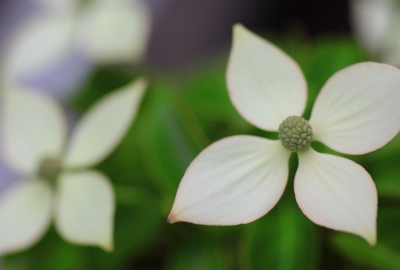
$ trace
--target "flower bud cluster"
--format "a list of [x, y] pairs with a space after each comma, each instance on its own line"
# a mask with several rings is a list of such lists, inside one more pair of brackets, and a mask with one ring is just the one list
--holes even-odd
[[303, 150], [310, 146], [313, 136], [312, 129], [308, 121], [301, 117], [297, 116], [289, 116], [280, 124], [279, 129], [279, 137], [284, 147], [293, 152], [297, 152], [298, 151]]

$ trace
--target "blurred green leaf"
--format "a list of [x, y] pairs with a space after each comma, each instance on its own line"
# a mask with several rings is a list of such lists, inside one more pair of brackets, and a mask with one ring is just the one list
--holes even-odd
[[315, 227], [301, 212], [294, 203], [291, 199], [291, 203], [281, 202], [272, 211], [262, 218], [244, 227], [244, 242], [241, 248], [242, 269], [256, 270], [261, 269], [288, 270], [294, 269], [299, 270], [303, 269], [308, 270], [317, 269], [318, 255], [319, 254]]
[[194, 236], [192, 238], [182, 239], [181, 240], [169, 255], [166, 264], [166, 270], [172, 270], [229, 270], [234, 269], [235, 259], [232, 253], [232, 250], [211, 238]]
[[357, 236], [340, 233], [335, 235], [332, 240], [332, 247], [343, 256], [347, 258], [351, 261], [358, 265], [365, 267], [365, 269], [394, 270], [400, 269], [400, 254], [396, 252], [390, 248], [380, 243], [375, 247], [370, 247], [364, 240]]
[[219, 139], [226, 136], [232, 135], [240, 130], [245, 130], [253, 127], [241, 117], [232, 104], [229, 98], [225, 77], [227, 58], [219, 58], [205, 66], [195, 71], [192, 75], [185, 79], [180, 87], [182, 95], [181, 97], [183, 105], [188, 106], [192, 109], [192, 113], [191, 117], [196, 119], [205, 130], [212, 141]]
[[103, 67], [95, 70], [87, 82], [83, 87], [76, 97], [72, 101], [72, 106], [82, 112], [88, 108], [93, 102], [103, 96], [107, 93], [117, 89], [132, 81], [136, 77], [129, 70], [118, 68]]
[[138, 131], [138, 145], [140, 154], [140, 158], [144, 161], [141, 169], [147, 172], [153, 184], [166, 202], [164, 211], [168, 211], [171, 206], [180, 181], [187, 167], [201, 149], [195, 139], [196, 130], [191, 129], [190, 123], [183, 122], [176, 110], [175, 102], [176, 102], [174, 90], [168, 83], [155, 81], [152, 85], [148, 92], [147, 102], [143, 108], [141, 118], [136, 122], [136, 127]]
[[400, 213], [398, 208], [379, 208], [378, 215], [378, 230], [377, 245], [374, 247], [370, 247], [364, 240], [357, 236], [343, 233], [338, 233], [334, 235], [330, 242], [331, 248], [347, 259], [363, 269], [391, 270], [400, 269], [400, 231], [398, 230], [400, 222]]
[[161, 215], [159, 211], [155, 210], [152, 202], [146, 207], [125, 207], [119, 206], [117, 209], [117, 213], [114, 234], [115, 251], [111, 253], [106, 253], [99, 249], [90, 249], [91, 258], [95, 258], [94, 260], [90, 260], [86, 268], [88, 270], [94, 269], [98, 270], [121, 269], [130, 269], [129, 265], [134, 265], [143, 256], [147, 253], [152, 253], [152, 243], [159, 239], [164, 229], [167, 225], [166, 218]]
[[55, 270], [53, 269], [62, 270], [79, 269], [85, 270], [86, 253], [87, 249], [85, 247], [77, 246], [71, 244], [63, 241], [52, 227], [46, 234], [44, 238], [36, 245], [26, 251], [5, 257], [4, 260], [4, 269], [11, 270]]

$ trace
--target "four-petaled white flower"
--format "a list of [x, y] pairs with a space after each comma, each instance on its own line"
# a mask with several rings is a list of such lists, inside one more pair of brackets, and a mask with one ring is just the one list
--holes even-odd
[[305, 215], [316, 224], [337, 230], [353, 233], [365, 238], [372, 246], [376, 240], [377, 191], [373, 181], [365, 169], [351, 160], [341, 157], [317, 152], [309, 145], [312, 139], [323, 143], [336, 151], [348, 154], [364, 154], [382, 147], [396, 135], [400, 128], [400, 70], [389, 65], [368, 62], [353, 65], [338, 72], [329, 79], [321, 91], [314, 105], [309, 122], [300, 117], [306, 106], [307, 88], [304, 76], [296, 63], [278, 48], [250, 32], [240, 25], [235, 25], [234, 30], [234, 39], [227, 72], [227, 82], [231, 101], [242, 116], [260, 129], [279, 132], [280, 141], [241, 135], [223, 139], [206, 148], [190, 165], [181, 181], [173, 207], [169, 217], [170, 222], [182, 221], [210, 225], [232, 225], [252, 222], [264, 215], [274, 207], [283, 193], [288, 177], [288, 161], [292, 151], [297, 152], [299, 163], [294, 182], [294, 187], [297, 203]]
[[87, 245], [97, 245], [109, 251], [113, 250], [113, 223], [115, 204], [113, 189], [105, 175], [87, 167], [100, 163], [118, 144], [136, 115], [146, 84], [144, 80], [140, 79], [108, 95], [93, 106], [76, 126], [68, 143], [66, 122], [60, 109], [55, 102], [48, 97], [33, 91], [11, 89], [3, 92], [2, 129], [2, 149], [5, 160], [24, 180], [5, 191], [0, 199], [0, 254], [10, 253], [30, 247], [43, 235], [54, 215], [56, 228], [65, 239], [75, 243]]

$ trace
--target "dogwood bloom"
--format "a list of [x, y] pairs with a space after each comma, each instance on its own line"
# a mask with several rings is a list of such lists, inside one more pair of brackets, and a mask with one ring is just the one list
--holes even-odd
[[303, 213], [314, 223], [329, 228], [356, 234], [364, 238], [373, 246], [376, 241], [377, 190], [369, 174], [361, 166], [346, 158], [317, 152], [309, 144], [314, 140], [319, 141], [336, 151], [348, 154], [364, 154], [382, 147], [397, 134], [400, 128], [400, 70], [388, 65], [369, 62], [353, 65], [334, 74], [323, 87], [314, 105], [309, 122], [301, 117], [306, 106], [307, 92], [305, 79], [299, 67], [289, 56], [273, 45], [250, 32], [240, 25], [235, 25], [234, 30], [233, 46], [227, 71], [227, 82], [231, 101], [242, 116], [260, 129], [279, 132], [279, 140], [271, 140], [253, 136], [241, 135], [226, 138], [214, 143], [198, 155], [188, 168], [180, 184], [169, 218], [170, 222], [182, 221], [210, 225], [233, 225], [252, 222], [264, 215], [274, 207], [283, 193], [288, 177], [288, 160], [292, 152], [298, 153], [299, 163], [294, 182], [294, 188], [297, 202]]
[[371, 56], [384, 62], [398, 66], [400, 66], [400, 2], [397, 0], [353, 0], [349, 3], [351, 4], [352, 23], [356, 35], [362, 44]]
[[1, 65], [1, 85], [7, 84], [29, 86], [33, 84], [43, 84], [42, 79], [61, 82], [56, 86], [59, 88], [74, 81], [78, 85], [83, 79], [83, 75], [87, 75], [89, 69], [98, 64], [128, 64], [141, 60], [144, 55], [149, 37], [151, 24], [150, 11], [141, 0], [65, 0], [61, 1], [45, 0], [34, 0], [40, 5], [41, 9], [36, 15], [25, 20], [10, 38], [5, 49]]
[[117, 146], [135, 116], [146, 85], [145, 81], [141, 79], [126, 86], [120, 90], [108, 95], [93, 106], [76, 126], [68, 142], [66, 122], [57, 104], [47, 96], [31, 91], [13, 89], [3, 92], [2, 131], [2, 149], [5, 161], [25, 180], [6, 190], [0, 198], [0, 255], [28, 248], [41, 238], [53, 217], [57, 229], [63, 238], [74, 243], [88, 245], [97, 245], [108, 251], [113, 250], [113, 221], [115, 206], [113, 189], [105, 175], [89, 167], [99, 163]]

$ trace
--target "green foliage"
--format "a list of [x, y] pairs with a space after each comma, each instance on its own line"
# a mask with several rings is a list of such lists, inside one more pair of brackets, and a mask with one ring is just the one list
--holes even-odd
[[[188, 165], [200, 151], [213, 142], [224, 137], [239, 134], [248, 134], [277, 139], [277, 135], [259, 130], [243, 120], [230, 102], [225, 81], [226, 57], [211, 62], [182, 78], [168, 78], [157, 76], [148, 78], [150, 84], [137, 118], [123, 141], [113, 154], [96, 168], [110, 177], [116, 193], [117, 205], [114, 234], [115, 240], [115, 251], [109, 254], [95, 247], [79, 246], [65, 242], [52, 228], [38, 244], [29, 250], [5, 257], [3, 262], [4, 270], [32, 270], [153, 269], [178, 270], [182, 269], [229, 270], [271, 269], [276, 270], [351, 269], [400, 269], [400, 178], [399, 157], [400, 141], [399, 137], [382, 149], [370, 154], [352, 158], [364, 166], [376, 182], [380, 198], [378, 221], [378, 245], [372, 249], [360, 238], [342, 233], [330, 231], [313, 224], [302, 214], [295, 202], [292, 185], [296, 164], [291, 161], [291, 173], [287, 189], [282, 199], [270, 213], [251, 224], [229, 227], [212, 227], [189, 224], [167, 224], [166, 219], [173, 202], [180, 181]], [[305, 118], [309, 117], [315, 98], [329, 77], [342, 68], [366, 59], [356, 44], [347, 37], [339, 38], [324, 38], [311, 43], [295, 39], [277, 40], [278, 44], [298, 62], [306, 77], [309, 89], [309, 97]], [[84, 112], [91, 104], [109, 91], [122, 86], [133, 78], [132, 74], [109, 68], [97, 71], [73, 103], [73, 107], [80, 113]], [[325, 146], [316, 144], [317, 149], [324, 152], [329, 151]]]

